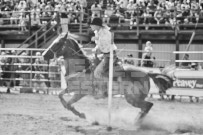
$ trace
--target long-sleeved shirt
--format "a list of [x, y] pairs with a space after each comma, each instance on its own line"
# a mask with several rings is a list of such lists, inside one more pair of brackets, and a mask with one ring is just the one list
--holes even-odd
[[118, 49], [117, 48], [113, 42], [112, 41], [112, 36], [111, 32], [110, 32], [108, 27], [106, 26], [103, 27], [97, 31], [95, 33], [96, 40], [95, 41], [96, 45], [96, 49], [98, 49], [103, 53], [108, 53], [110, 52], [110, 48], [112, 44], [112, 49], [114, 50]]

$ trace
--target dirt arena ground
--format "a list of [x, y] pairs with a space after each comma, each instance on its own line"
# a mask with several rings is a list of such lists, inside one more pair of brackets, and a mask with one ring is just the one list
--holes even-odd
[[[147, 99], [154, 103], [154, 106], [143, 122], [140, 128], [138, 130], [133, 124], [136, 116], [139, 110], [127, 104], [123, 98], [113, 98], [112, 119], [112, 123], [113, 129], [110, 133], [105, 130], [108, 123], [107, 103], [107, 99], [102, 99], [96, 100], [92, 97], [88, 96], [84, 98], [75, 105], [76, 108], [87, 115], [87, 120], [82, 120], [75, 116], [70, 112], [63, 108], [57, 96], [52, 95], [32, 94], [6, 94], [0, 93], [0, 135], [180, 135], [190, 135], [203, 134], [203, 103], [189, 103], [187, 102], [183, 103], [175, 101], [174, 102], [164, 101], [160, 101], [152, 99]], [[95, 121], [98, 121], [100, 125], [96, 126], [91, 124]], [[70, 99], [70, 96], [65, 96], [66, 100]]]

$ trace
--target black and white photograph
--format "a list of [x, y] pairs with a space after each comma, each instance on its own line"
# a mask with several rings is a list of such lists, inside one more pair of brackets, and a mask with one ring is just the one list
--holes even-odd
[[203, 135], [203, 10], [203, 0], [0, 0], [0, 135]]

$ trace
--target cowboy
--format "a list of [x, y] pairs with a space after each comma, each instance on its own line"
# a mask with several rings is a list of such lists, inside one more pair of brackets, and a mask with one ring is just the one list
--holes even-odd
[[[110, 52], [111, 45], [113, 50], [114, 50], [118, 49], [112, 41], [112, 35], [108, 26], [104, 26], [101, 19], [99, 18], [94, 18], [90, 25], [91, 29], [94, 31], [95, 35], [91, 40], [95, 42], [96, 43], [96, 47], [92, 49], [92, 52], [97, 54], [99, 53], [103, 54], [103, 58], [101, 62], [99, 63], [94, 72], [94, 76], [97, 78], [101, 78], [102, 74], [108, 69], [109, 66]], [[114, 52], [114, 57], [115, 55], [115, 51]]]

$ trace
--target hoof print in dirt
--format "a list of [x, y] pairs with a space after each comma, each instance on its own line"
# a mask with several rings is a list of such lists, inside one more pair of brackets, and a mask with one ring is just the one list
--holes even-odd
[[99, 125], [99, 122], [95, 121], [91, 124], [94, 125]]

